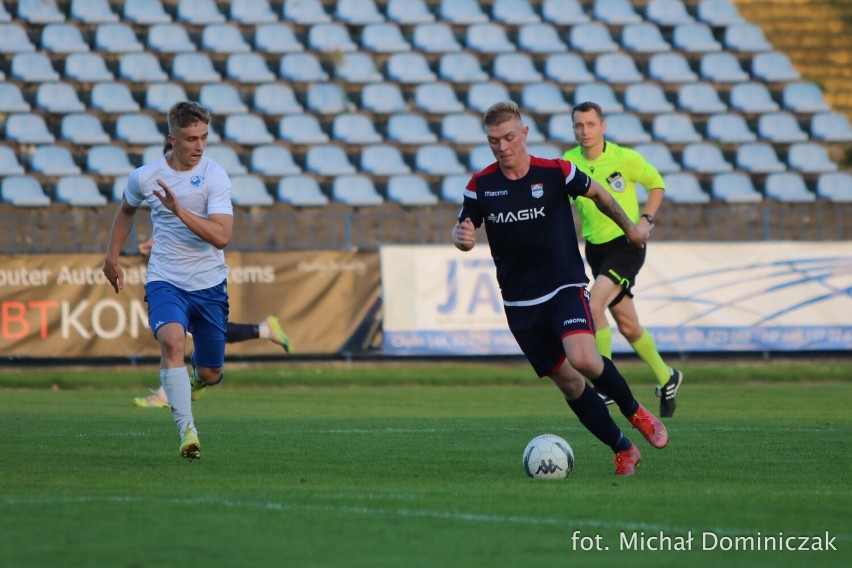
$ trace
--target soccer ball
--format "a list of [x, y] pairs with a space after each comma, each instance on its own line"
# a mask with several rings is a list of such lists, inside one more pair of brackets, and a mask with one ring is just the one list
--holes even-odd
[[574, 456], [572, 448], [566, 440], [554, 434], [544, 434], [536, 437], [527, 444], [523, 454], [523, 466], [528, 476], [537, 479], [562, 479], [568, 476], [574, 467]]

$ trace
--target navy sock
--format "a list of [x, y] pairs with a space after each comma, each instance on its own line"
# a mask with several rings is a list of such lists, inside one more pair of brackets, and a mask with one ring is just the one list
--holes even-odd
[[595, 436], [615, 452], [629, 448], [632, 444], [621, 432], [619, 428], [612, 419], [602, 399], [595, 393], [593, 389], [586, 386], [580, 397], [572, 401], [566, 400], [569, 406], [584, 426]]
[[226, 343], [233, 343], [260, 338], [259, 326], [256, 324], [250, 324], [234, 323], [228, 322], [226, 330]]
[[634, 397], [626, 381], [609, 358], [603, 357], [604, 365], [603, 371], [600, 377], [591, 380], [595, 388], [612, 399], [619, 408], [622, 414], [627, 417], [632, 416], [638, 408], [638, 402]]

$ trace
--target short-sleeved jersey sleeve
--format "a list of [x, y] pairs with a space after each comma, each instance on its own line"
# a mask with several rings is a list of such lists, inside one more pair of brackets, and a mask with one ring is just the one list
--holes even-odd
[[570, 197], [574, 198], [587, 195], [590, 186], [591, 178], [577, 167], [572, 162], [564, 160], [558, 160], [565, 179], [566, 194]]
[[665, 183], [659, 171], [640, 154], [634, 150], [625, 148], [624, 153], [630, 172], [629, 176], [632, 180], [641, 184], [647, 189], [665, 189]]
[[125, 199], [130, 206], [138, 208], [145, 199], [142, 190], [140, 182], [140, 174], [138, 169], [130, 173], [125, 187], [124, 194]]
[[233, 207], [231, 199], [232, 187], [231, 182], [226, 172], [217, 163], [210, 171], [211, 176], [207, 204], [207, 214], [220, 214], [233, 215]]
[[467, 184], [463, 193], [463, 204], [458, 217], [458, 222], [460, 223], [469, 217], [477, 229], [481, 226], [483, 219], [482, 213], [479, 204], [476, 185], [477, 177], [475, 174]]

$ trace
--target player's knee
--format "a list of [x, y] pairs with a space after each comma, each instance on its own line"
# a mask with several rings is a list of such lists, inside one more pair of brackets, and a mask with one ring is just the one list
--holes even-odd
[[197, 367], [196, 370], [198, 378], [203, 382], [209, 386], [212, 386], [218, 384], [223, 380], [224, 374], [222, 368], [215, 368]]
[[618, 328], [621, 335], [631, 343], [638, 341], [641, 337], [643, 330], [641, 326], [634, 322], [618, 322]]

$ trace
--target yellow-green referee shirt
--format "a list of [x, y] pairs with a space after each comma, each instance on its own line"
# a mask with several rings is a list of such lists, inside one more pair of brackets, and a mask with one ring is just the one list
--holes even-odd
[[[638, 222], [640, 214], [635, 186], [637, 181], [648, 189], [658, 188], [665, 189], [664, 181], [658, 170], [633, 149], [623, 147], [605, 140], [603, 152], [595, 161], [588, 161], [583, 157], [580, 145], [567, 151], [563, 155], [564, 160], [570, 161], [609, 191], [634, 223]], [[603, 244], [625, 234], [611, 219], [602, 213], [590, 199], [581, 197], [576, 199], [577, 208], [580, 215], [583, 238], [594, 244]]]

